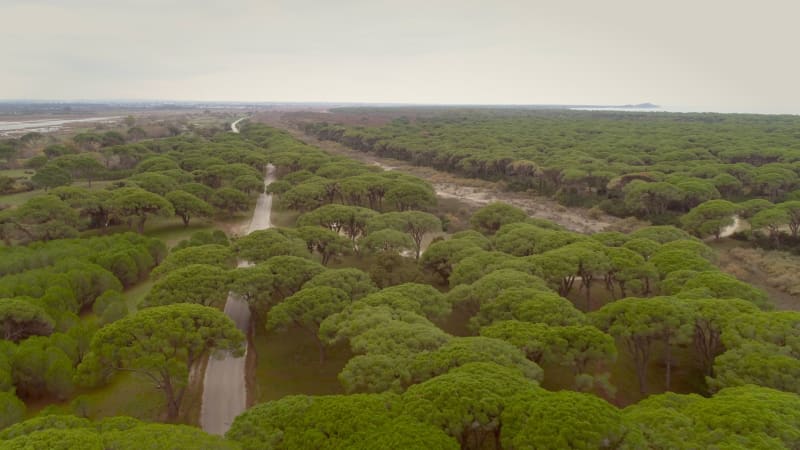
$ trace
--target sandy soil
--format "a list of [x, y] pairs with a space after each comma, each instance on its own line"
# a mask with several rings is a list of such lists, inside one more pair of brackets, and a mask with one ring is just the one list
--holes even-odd
[[386, 170], [398, 170], [418, 176], [430, 182], [440, 197], [457, 199], [471, 208], [477, 208], [496, 201], [502, 201], [521, 208], [533, 217], [550, 220], [561, 225], [570, 230], [585, 233], [592, 233], [604, 230], [621, 219], [606, 214], [590, 215], [587, 209], [565, 207], [550, 199], [523, 193], [505, 191], [500, 184], [483, 180], [460, 178], [452, 174], [427, 167], [415, 166], [403, 161], [379, 157], [375, 155], [356, 151], [331, 141], [321, 141], [304, 133], [296, 127], [285, 113], [275, 112], [259, 113], [254, 119], [272, 126], [284, 129], [300, 140], [330, 152], [343, 155], [370, 164], [376, 165]]

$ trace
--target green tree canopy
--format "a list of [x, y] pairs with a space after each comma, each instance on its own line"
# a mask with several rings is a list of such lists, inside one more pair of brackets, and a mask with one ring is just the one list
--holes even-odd
[[53, 320], [42, 307], [36, 304], [32, 298], [19, 297], [17, 298], [8, 298], [0, 300], [0, 328], [3, 338], [10, 341], [17, 342], [33, 335], [48, 335], [53, 332], [55, 324]]
[[116, 217], [122, 220], [135, 221], [137, 232], [143, 233], [146, 220], [150, 217], [154, 216], [167, 217], [171, 216], [175, 213], [171, 204], [165, 199], [158, 195], [139, 188], [126, 187], [114, 190], [110, 202], [112, 214]]
[[187, 386], [189, 370], [195, 362], [213, 350], [227, 350], [240, 355], [243, 351], [243, 335], [226, 315], [216, 309], [194, 304], [173, 304], [173, 305], [148, 308], [101, 328], [92, 339], [90, 352], [78, 368], [78, 374], [83, 382], [90, 384], [107, 377], [115, 371], [130, 371], [141, 375], [152, 382], [156, 388], [162, 391], [166, 399], [168, 420], [176, 420]]
[[498, 203], [492, 203], [478, 210], [471, 216], [470, 221], [472, 228], [487, 236], [495, 234], [503, 225], [518, 222], [523, 222], [529, 217], [524, 211], [508, 204], [496, 202]]
[[147, 294], [139, 306], [143, 308], [168, 305], [176, 303], [192, 303], [219, 308], [223, 307], [228, 295], [228, 287], [231, 281], [231, 275], [229, 271], [219, 267], [205, 264], [190, 264], [190, 265], [171, 271], [156, 281], [152, 288]]
[[175, 190], [166, 194], [165, 198], [171, 203], [176, 215], [182, 219], [184, 226], [188, 226], [192, 217], [207, 217], [212, 214], [213, 208], [205, 201], [190, 193], [180, 190]]
[[378, 290], [368, 274], [358, 269], [352, 268], [345, 268], [341, 269], [329, 269], [316, 275], [303, 285], [304, 288], [324, 286], [336, 288], [345, 292], [353, 300], [357, 300]]
[[344, 309], [351, 300], [346, 292], [336, 288], [324, 286], [305, 288], [292, 295], [273, 307], [267, 315], [267, 329], [285, 328], [291, 325], [299, 327], [305, 331], [314, 339], [318, 346], [320, 363], [324, 363], [325, 357], [324, 343], [318, 336], [320, 325], [327, 317]]

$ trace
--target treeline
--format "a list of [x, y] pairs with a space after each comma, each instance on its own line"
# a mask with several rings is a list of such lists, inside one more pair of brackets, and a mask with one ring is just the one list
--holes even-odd
[[[101, 327], [86, 344], [73, 379], [84, 385], [101, 385], [118, 371], [132, 371], [147, 377], [164, 395], [169, 421], [180, 412], [191, 366], [217, 348], [241, 355], [243, 336], [220, 310], [229, 289], [246, 299], [259, 327], [278, 332], [290, 328], [301, 329], [316, 341], [321, 362], [332, 344], [348, 343], [353, 355], [338, 376], [346, 395], [314, 396], [296, 395], [257, 405], [236, 418], [224, 441], [174, 432], [207, 449], [233, 445], [245, 448], [466, 448], [796, 448], [800, 443], [796, 430], [800, 417], [800, 353], [796, 339], [800, 313], [771, 311], [766, 293], [719, 271], [710, 247], [673, 226], [648, 226], [629, 234], [608, 232], [588, 236], [569, 232], [550, 222], [531, 219], [520, 209], [496, 202], [473, 213], [469, 229], [425, 243], [448, 224], [441, 222], [431, 187], [423, 181], [333, 157], [273, 129], [252, 123], [242, 131], [280, 172], [282, 181], [272, 188], [284, 206], [302, 211], [295, 228], [272, 228], [230, 241], [222, 234], [199, 233], [169, 253], [151, 274], [156, 283], [136, 312]], [[20, 447], [67, 437], [60, 428], [77, 419], [48, 415], [15, 425], [0, 434], [1, 442]], [[697, 394], [660, 393], [622, 409], [614, 405], [621, 390], [630, 398], [674, 389], [674, 377], [685, 378], [699, 372]], [[82, 421], [78, 438], [114, 449], [113, 430]], [[657, 387], [647, 384], [655, 370], [664, 383]], [[132, 436], [156, 438], [131, 424]], [[62, 344], [50, 335], [44, 351]], [[629, 372], [617, 381], [611, 373], [614, 368]], [[236, 259], [251, 261], [252, 266], [236, 268]], [[633, 366], [616, 367], [622, 354]], [[36, 267], [35, 262], [20, 262], [19, 267]], [[20, 260], [35, 261], [22, 250]]]
[[[328, 346], [346, 341], [355, 355], [338, 376], [348, 395], [324, 397], [293, 396], [254, 407], [237, 419], [227, 436], [243, 443], [245, 447], [302, 448], [309, 445], [371, 448], [377, 442], [404, 442], [402, 435], [412, 431], [417, 440], [410, 448], [435, 446], [439, 448], [622, 447], [726, 446], [730, 441], [757, 446], [761, 441], [791, 448], [797, 441], [776, 430], [790, 430], [798, 416], [777, 403], [798, 404], [798, 385], [784, 378], [782, 368], [798, 364], [791, 339], [800, 317], [795, 313], [763, 312], [771, 307], [765, 293], [717, 270], [713, 250], [678, 228], [666, 226], [647, 227], [630, 234], [610, 232], [589, 236], [568, 232], [549, 222], [529, 219], [522, 210], [496, 203], [473, 214], [472, 229], [433, 243], [419, 258], [419, 268], [436, 273], [449, 288], [443, 294], [410, 273], [381, 286], [377, 275], [352, 268], [330, 269], [310, 260], [302, 248], [302, 230], [313, 225], [334, 230], [356, 242], [353, 251], [366, 251], [371, 236], [392, 230], [369, 227], [378, 218], [402, 213], [388, 212], [361, 220], [343, 196], [300, 216], [297, 230], [274, 229], [256, 233], [236, 242], [258, 265], [237, 270], [232, 289], [244, 296], [268, 330], [300, 327], [317, 341], [321, 361]], [[656, 358], [663, 369], [663, 388], [670, 391], [676, 352], [688, 352], [712, 398], [664, 393], [621, 411], [589, 392], [612, 398], [616, 390], [632, 386], [614, 386], [608, 371], [622, 351], [632, 360], [640, 393], [652, 392], [646, 381]], [[567, 368], [574, 378], [565, 386], [578, 392], [549, 393], [538, 386], [548, 372]], [[748, 404], [756, 417], [770, 416], [769, 424], [742, 432], [737, 428], [734, 411]], [[444, 332], [440, 325], [455, 312], [470, 319], [465, 336]], [[598, 309], [592, 299], [600, 287], [615, 299]], [[293, 187], [293, 173], [308, 169], [284, 163], [284, 180]], [[582, 312], [568, 298], [578, 291], [584, 299]], [[382, 252], [401, 255], [403, 246], [378, 246]], [[757, 363], [758, 354], [775, 360], [769, 369]], [[579, 418], [594, 417], [591, 426]], [[677, 420], [663, 423], [664, 414]]]
[[[263, 175], [268, 160], [260, 149], [229, 133], [208, 140], [197, 136], [184, 136], [109, 147], [108, 154], [114, 156], [105, 162], [117, 181], [101, 187], [91, 185], [100, 163], [93, 156], [86, 154], [59, 156], [36, 172], [31, 179], [46, 189], [45, 195], [35, 197], [16, 208], [10, 208], [0, 212], [0, 235], [6, 244], [74, 237], [82, 230], [103, 229], [113, 225], [127, 225], [141, 233], [150, 217], [179, 217], [187, 226], [193, 218], [212, 216], [216, 214], [232, 214], [249, 209], [255, 195], [263, 191]], [[58, 163], [64, 158], [83, 162], [66, 171]], [[87, 187], [69, 186], [74, 178], [87, 181]]]
[[[667, 222], [705, 201], [719, 198], [738, 201], [749, 198], [765, 198], [776, 202], [800, 185], [800, 151], [794, 131], [800, 123], [792, 116], [750, 116], [746, 115], [631, 113], [544, 111], [443, 110], [434, 113], [407, 109], [393, 109], [389, 115], [395, 119], [381, 126], [356, 126], [337, 123], [337, 112], [326, 122], [306, 123], [305, 130], [321, 139], [334, 140], [357, 150], [408, 161], [469, 177], [505, 181], [510, 189], [529, 190], [553, 196], [568, 205], [599, 206], [610, 213], [621, 216], [633, 215], [654, 221]], [[358, 112], [342, 108], [338, 114], [344, 119]]]
[[[143, 279], [167, 252], [161, 241], [130, 233], [111, 236], [69, 240], [56, 240], [27, 247], [0, 248], [0, 350], [0, 387], [3, 411], [8, 414], [4, 426], [19, 420], [26, 407], [17, 397], [27, 400], [43, 398], [70, 399], [76, 390], [75, 371], [87, 353], [93, 335], [99, 326], [119, 320], [128, 314], [128, 308], [121, 293], [124, 287]], [[92, 313], [96, 320], [82, 320], [78, 314]]]
[[[774, 204], [764, 199], [754, 199], [738, 203], [721, 200], [713, 200], [705, 202], [692, 209], [680, 219], [684, 228], [699, 237], [712, 237], [719, 238], [724, 229], [731, 227], [735, 228], [734, 238], [749, 240], [761, 248], [790, 250], [796, 253], [800, 251], [800, 201], [794, 199], [800, 198], [800, 191], [794, 191], [789, 196], [790, 200]], [[749, 224], [749, 229], [741, 225], [742, 219]], [[739, 222], [739, 226], [734, 227]]]
[[126, 173], [118, 171], [124, 167], [134, 152], [146, 150], [133, 144], [141, 142], [149, 145], [147, 140], [177, 136], [190, 130], [205, 137], [209, 137], [227, 129], [210, 127], [199, 129], [175, 121], [165, 120], [156, 121], [128, 116], [110, 130], [106, 131], [97, 130], [82, 132], [68, 138], [59, 140], [51, 135], [34, 132], [27, 133], [20, 137], [0, 140], [0, 168], [7, 169], [23, 168], [42, 172], [31, 180], [23, 176], [19, 177], [0, 175], [0, 194], [8, 194], [28, 191], [71, 179], [105, 180], [123, 178]]
[[[224, 132], [210, 139], [190, 136], [105, 147], [108, 154], [128, 156], [107, 161], [104, 169], [115, 173], [116, 182], [92, 185], [94, 165], [76, 171], [58, 183], [46, 186], [48, 192], [0, 213], [0, 234], [7, 245], [0, 248], [0, 388], [3, 393], [3, 410], [8, 412], [9, 424], [23, 416], [26, 401], [42, 399], [71, 402], [70, 411], [81, 411], [80, 388], [98, 386], [119, 370], [137, 372], [147, 377], [159, 372], [167, 374], [156, 384], [165, 391], [171, 421], [185, 390], [189, 367], [213, 348], [232, 348], [241, 345], [241, 337], [225, 314], [210, 308], [189, 311], [179, 306], [153, 312], [130, 314], [142, 305], [128, 305], [121, 291], [144, 280], [168, 255], [163, 241], [130, 232], [90, 238], [94, 230], [104, 233], [120, 230], [113, 225], [126, 225], [142, 233], [146, 220], [156, 216], [178, 216], [186, 226], [192, 218], [249, 209], [256, 194], [263, 192], [263, 175], [268, 161], [260, 149]], [[191, 355], [175, 354], [176, 337], [159, 336], [171, 339], [173, 354], [164, 356], [152, 374], [130, 362], [153, 358], [159, 344], [135, 348], [138, 332], [143, 340], [152, 319], [160, 312], [159, 331], [175, 332], [183, 327], [184, 349]], [[96, 161], [91, 153], [56, 155], [50, 146], [44, 156], [53, 159], [36, 173], [42, 176], [65, 160]], [[223, 233], [206, 233], [177, 246], [182, 248], [229, 241]], [[71, 176], [87, 181], [86, 187], [68, 186]], [[174, 364], [183, 358], [189, 358], [185, 374]], [[111, 333], [129, 323], [133, 325], [116, 335]], [[119, 338], [133, 338], [135, 343], [121, 344]], [[196, 341], [201, 329], [206, 336], [200, 345]], [[118, 360], [110, 360], [104, 351], [112, 352]], [[171, 321], [176, 321], [172, 328], [160, 329]], [[212, 332], [220, 333], [216, 342]]]
[[[450, 291], [443, 294], [429, 285], [405, 281], [380, 289], [368, 274], [352, 268], [326, 269], [306, 258], [275, 255], [247, 270], [249, 283], [238, 282], [238, 289], [265, 317], [268, 330], [299, 326], [317, 338], [322, 359], [327, 345], [347, 341], [355, 355], [338, 376], [348, 395], [322, 396], [290, 396], [253, 407], [237, 418], [227, 436], [248, 448], [294, 448], [321, 447], [373, 448], [378, 443], [401, 443], [406, 448], [672, 448], [728, 446], [791, 448], [799, 443], [792, 431], [798, 418], [798, 384], [784, 371], [799, 364], [793, 338], [800, 316], [796, 313], [762, 311], [769, 306], [764, 293], [718, 271], [711, 262], [713, 251], [674, 227], [649, 227], [633, 235], [606, 233], [588, 237], [560, 230], [548, 223], [528, 221], [521, 211], [497, 203], [473, 215], [473, 229], [432, 244], [419, 263], [449, 274]], [[711, 398], [690, 394], [663, 393], [621, 410], [599, 397], [630, 386], [613, 386], [608, 371], [622, 351], [633, 360], [641, 392], [653, 392], [645, 383], [654, 358], [660, 358], [665, 390], [670, 389], [674, 353], [680, 349], [691, 352], [696, 366], [706, 377]], [[587, 315], [558, 293], [564, 289], [589, 289], [591, 279], [617, 293], [623, 285], [638, 296], [612, 301]], [[467, 311], [470, 325], [467, 335], [458, 337], [441, 330], [441, 322], [455, 310]], [[550, 392], [539, 387], [549, 371], [559, 372], [566, 367], [574, 376], [568, 391]], [[524, 240], [545, 246], [537, 250], [510, 244], [509, 234], [520, 228], [539, 236]], [[273, 294], [259, 299], [257, 284], [273, 274]], [[745, 430], [738, 424], [743, 414], [751, 423]], [[630, 260], [630, 264], [620, 269], [620, 260]]]

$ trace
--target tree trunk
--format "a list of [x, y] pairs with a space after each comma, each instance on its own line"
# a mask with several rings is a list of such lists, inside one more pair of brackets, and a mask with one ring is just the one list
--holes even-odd
[[672, 364], [670, 339], [668, 335], [665, 338], [665, 364], [666, 372], [665, 383], [665, 387], [666, 391], [670, 391], [671, 387], [671, 368]]
[[640, 394], [644, 396], [646, 392], [646, 371], [649, 358], [649, 347], [650, 343], [647, 338], [639, 338], [633, 337], [625, 340], [629, 351], [633, 358], [635, 364]]
[[585, 288], [586, 308], [587, 312], [591, 312], [592, 308], [591, 291], [592, 275], [587, 275], [582, 277], [582, 284]]
[[181, 215], [181, 218], [183, 222], [184, 226], [184, 227], [188, 227], [190, 221], [190, 217], [187, 215]]
[[646, 391], [646, 361], [642, 361], [637, 359], [636, 362], [637, 377], [639, 386], [639, 390], [641, 395], [645, 395]]
[[180, 405], [178, 399], [176, 398], [174, 390], [170, 380], [166, 378], [161, 385], [166, 397], [167, 411], [167, 422], [173, 422], [177, 419]]

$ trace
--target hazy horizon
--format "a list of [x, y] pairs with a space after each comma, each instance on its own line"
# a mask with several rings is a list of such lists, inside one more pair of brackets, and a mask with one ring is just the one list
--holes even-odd
[[203, 0], [104, 2], [97, 0], [5, 0], [0, 10], [6, 21], [0, 32], [0, 49], [9, 63], [0, 74], [0, 99], [68, 101], [153, 101], [303, 103], [353, 103], [431, 105], [618, 105], [651, 102], [674, 110], [800, 114], [800, 91], [794, 87], [800, 72], [800, 62], [791, 57], [797, 37], [793, 22], [799, 7], [786, 0], [768, 0], [757, 5], [737, 5], [717, 0], [697, 4], [686, 0], [654, 4], [630, 0], [551, 2], [506, 0], [490, 5], [477, 1], [402, 2], [345, 0], [340, 2], [243, 0], [229, 5]]

